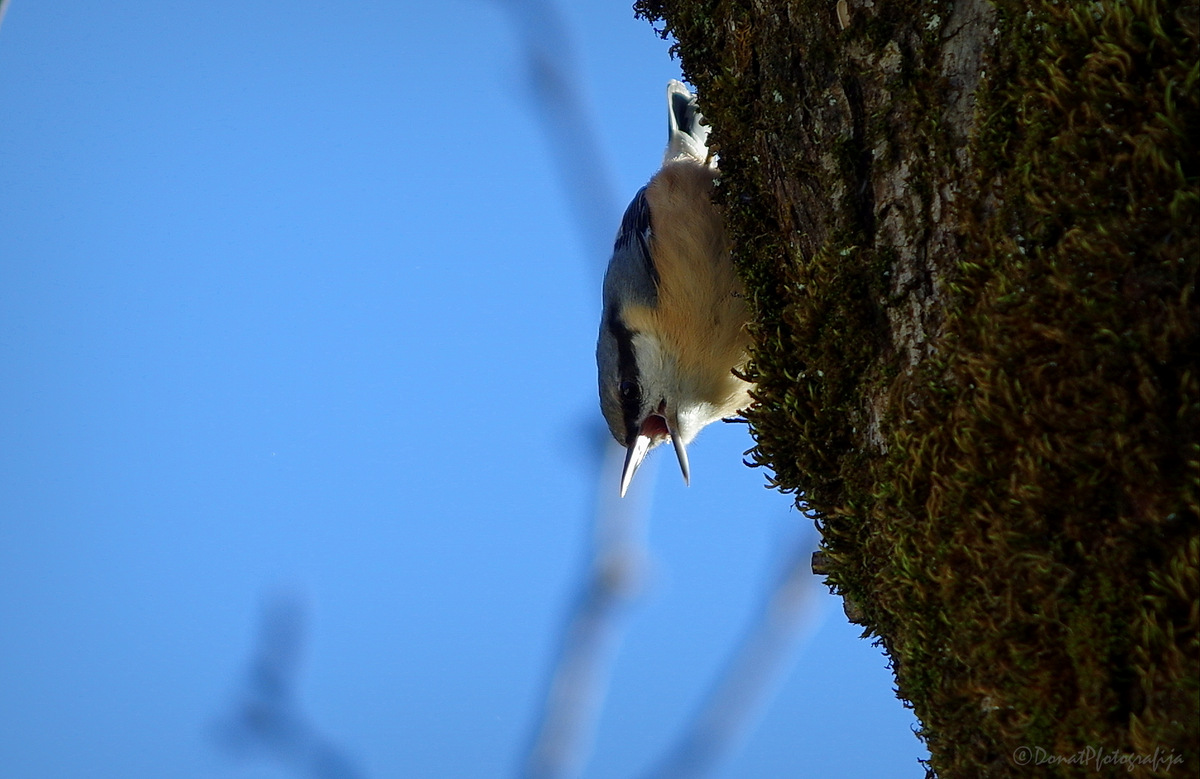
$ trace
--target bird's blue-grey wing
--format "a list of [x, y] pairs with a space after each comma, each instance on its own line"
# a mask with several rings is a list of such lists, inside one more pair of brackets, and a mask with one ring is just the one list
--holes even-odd
[[604, 282], [606, 305], [616, 300], [638, 303], [644, 305], [653, 305], [657, 297], [658, 274], [650, 251], [651, 231], [650, 213], [643, 186], [635, 195], [625, 212], [614, 243], [613, 254]]

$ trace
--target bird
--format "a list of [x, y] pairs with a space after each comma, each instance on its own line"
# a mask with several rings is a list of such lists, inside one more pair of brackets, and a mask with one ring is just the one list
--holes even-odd
[[732, 263], [729, 240], [721, 213], [711, 199], [719, 175], [717, 158], [708, 149], [708, 129], [695, 96], [680, 82], [672, 79], [667, 85], [668, 141], [661, 168], [635, 195], [623, 215], [603, 281], [602, 312], [596, 353], [601, 411], [615, 440], [626, 449], [619, 494], [624, 497], [633, 477], [649, 451], [670, 438], [686, 485], [691, 482], [687, 448], [703, 426], [740, 413], [750, 405], [753, 385], [739, 375], [746, 366], [751, 341], [747, 326], [749, 317], [743, 286]]

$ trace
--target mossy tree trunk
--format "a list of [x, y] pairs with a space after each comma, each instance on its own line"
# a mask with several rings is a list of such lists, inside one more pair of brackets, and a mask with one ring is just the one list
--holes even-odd
[[916, 710], [939, 777], [1131, 774], [1113, 759], [1134, 760], [1133, 776], [1193, 776], [1197, 769], [1200, 590], [1200, 311], [1197, 300], [1197, 6], [1162, 2], [827, 0], [640, 0], [635, 9], [675, 38], [685, 75], [697, 88], [722, 159], [721, 197], [756, 316], [754, 365], [760, 404], [750, 415], [757, 461], [820, 516], [830, 580], [892, 657], [899, 692]]

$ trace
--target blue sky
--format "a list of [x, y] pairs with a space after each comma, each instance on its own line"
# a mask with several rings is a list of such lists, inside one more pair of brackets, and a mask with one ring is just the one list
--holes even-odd
[[[511, 776], [526, 745], [566, 607], [579, 577], [596, 490], [594, 349], [602, 259], [582, 234], [535, 110], [513, 21], [491, 3], [129, 2], [110, 4], [13, 0], [0, 30], [0, 748], [3, 777], [252, 778], [294, 776], [267, 759], [237, 760], [214, 742], [213, 725], [233, 704], [253, 652], [264, 600], [290, 592], [307, 614], [298, 703], [314, 725], [370, 778]], [[743, 425], [714, 425], [691, 446], [693, 485], [685, 489], [666, 451], [637, 477], [651, 503], [645, 588], [628, 614], [585, 777], [635, 777], [669, 748], [744, 630], [792, 537], [810, 524], [741, 459], [751, 442]], [[824, 594], [805, 643], [721, 777], [922, 777], [912, 715], [895, 699], [885, 657], [844, 620], [838, 600]], [[627, 199], [657, 168], [664, 140], [664, 84], [680, 74], [667, 46], [621, 2], [564, 4], [583, 97], [602, 147], [595, 162]]]

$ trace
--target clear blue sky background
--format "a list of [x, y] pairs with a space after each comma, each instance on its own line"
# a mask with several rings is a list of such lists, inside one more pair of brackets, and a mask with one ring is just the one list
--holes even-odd
[[[287, 777], [269, 762], [237, 762], [214, 745], [211, 724], [230, 707], [254, 647], [261, 603], [279, 589], [300, 593], [309, 613], [299, 704], [370, 778], [509, 776], [519, 761], [585, 545], [596, 479], [590, 448], [598, 422], [593, 359], [600, 267], [585, 247], [530, 99], [512, 20], [488, 2], [55, 2], [14, 0], [0, 30], [0, 778]], [[655, 761], [687, 719], [744, 628], [790, 537], [808, 522], [741, 460], [751, 442], [743, 425], [715, 425], [692, 446], [693, 487], [683, 488], [669, 452], [658, 452], [646, 592], [631, 612], [585, 777], [633, 777]], [[723, 777], [920, 777], [923, 754], [880, 651], [844, 620], [838, 599], [822, 595], [821, 619]], [[664, 144], [664, 85], [680, 73], [664, 42], [621, 1], [564, 3], [583, 76], [577, 87], [598, 119], [605, 165], [625, 199], [655, 170]]]

